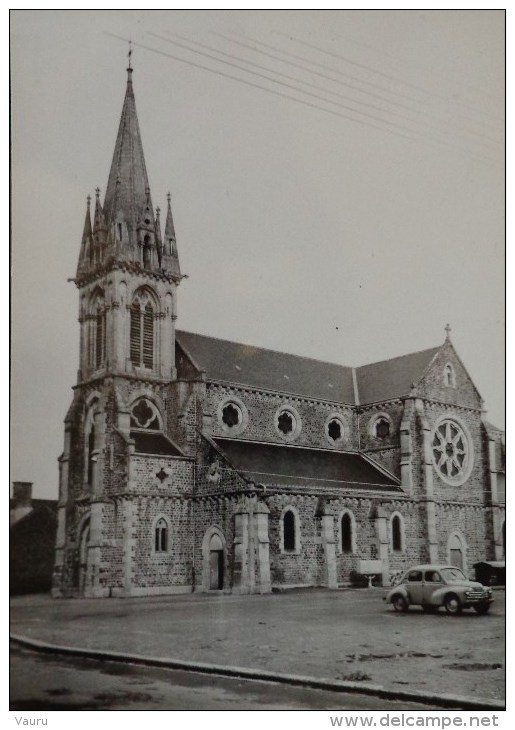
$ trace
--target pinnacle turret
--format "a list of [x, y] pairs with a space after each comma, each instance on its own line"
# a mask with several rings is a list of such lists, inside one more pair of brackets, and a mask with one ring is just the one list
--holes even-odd
[[167, 199], [167, 214], [164, 237], [163, 247], [162, 268], [170, 272], [174, 277], [181, 277], [176, 237], [171, 206], [171, 196], [168, 192]]
[[87, 207], [80, 250], [77, 271], [77, 277], [81, 274], [84, 268], [88, 266], [92, 255], [93, 241], [93, 234], [91, 220], [91, 212], [90, 210], [91, 198], [88, 194], [87, 199]]

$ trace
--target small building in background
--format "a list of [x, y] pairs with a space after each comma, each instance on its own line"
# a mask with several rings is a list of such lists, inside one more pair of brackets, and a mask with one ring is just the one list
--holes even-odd
[[13, 482], [13, 496], [10, 503], [10, 594], [15, 595], [50, 591], [54, 561], [57, 520], [57, 500], [41, 499], [32, 499], [32, 482]]

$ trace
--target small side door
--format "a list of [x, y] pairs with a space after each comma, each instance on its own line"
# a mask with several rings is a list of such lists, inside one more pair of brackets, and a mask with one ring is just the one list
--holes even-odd
[[407, 576], [406, 586], [410, 601], [412, 604], [419, 605], [423, 603], [423, 579], [421, 570], [411, 570]]

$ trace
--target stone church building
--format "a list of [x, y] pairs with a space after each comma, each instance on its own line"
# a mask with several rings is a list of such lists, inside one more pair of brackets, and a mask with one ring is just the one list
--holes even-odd
[[391, 574], [409, 565], [429, 561], [453, 563], [470, 572], [475, 561], [504, 557], [505, 509], [503, 433], [485, 421], [482, 399], [448, 336], [434, 348], [358, 367], [322, 362], [176, 329], [178, 287], [182, 279], [170, 200], [163, 221], [152, 202], [129, 67], [126, 92], [104, 201], [97, 192], [93, 210], [88, 201], [75, 281], [79, 293], [80, 361], [73, 399], [65, 420], [64, 450], [59, 459], [60, 483], [53, 595], [101, 597], [169, 594], [193, 591], [259, 593], [292, 586], [342, 587], [356, 576], [376, 576], [376, 583], [388, 584]]

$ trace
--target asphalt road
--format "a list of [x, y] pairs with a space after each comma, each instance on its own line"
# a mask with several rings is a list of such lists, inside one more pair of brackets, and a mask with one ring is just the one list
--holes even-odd
[[10, 710], [29, 711], [83, 710], [120, 711], [189, 711], [240, 710], [253, 711], [276, 710], [304, 710], [367, 711], [442, 710], [442, 708], [425, 704], [390, 701], [367, 696], [280, 685], [269, 682], [241, 680], [189, 672], [43, 654], [11, 646], [10, 680]]

